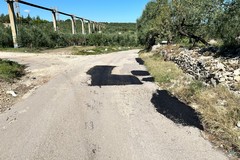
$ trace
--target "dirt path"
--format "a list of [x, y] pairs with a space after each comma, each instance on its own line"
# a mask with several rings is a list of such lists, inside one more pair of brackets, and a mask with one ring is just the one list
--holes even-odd
[[[186, 124], [185, 126], [178, 124], [170, 119], [171, 117], [167, 110], [161, 114], [155, 109], [162, 105], [181, 105], [182, 108], [186, 107], [178, 101], [174, 99], [174, 103], [169, 103], [163, 99], [171, 100], [172, 97], [163, 92], [152, 82], [145, 82], [151, 79], [145, 70], [144, 66], [137, 63], [137, 50], [133, 50], [104, 55], [94, 56], [82, 56], [18, 54], [0, 53], [0, 57], [9, 58], [28, 65], [30, 70], [38, 76], [41, 73], [50, 77], [50, 81], [37, 89], [25, 99], [15, 105], [12, 109], [0, 114], [0, 160], [24, 159], [71, 160], [77, 159], [90, 160], [105, 160], [109, 159], [114, 160], [171, 160], [175, 159], [196, 160], [223, 160], [228, 158], [224, 154], [214, 149], [210, 143], [202, 138], [199, 128], [201, 128], [196, 117], [192, 113], [191, 109], [186, 109], [185, 117], [193, 116], [194, 123], [189, 123], [192, 119], [180, 117], [179, 120]], [[143, 77], [146, 81], [142, 81]]]

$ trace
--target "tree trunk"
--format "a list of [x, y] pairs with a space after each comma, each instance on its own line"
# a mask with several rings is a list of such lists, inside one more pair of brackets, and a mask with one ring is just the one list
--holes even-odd
[[199, 36], [194, 35], [193, 33], [187, 32], [184, 28], [185, 26], [189, 26], [184, 24], [185, 20], [184, 18], [182, 22], [177, 28], [178, 28], [178, 32], [183, 36], [185, 36], [191, 39], [194, 39], [194, 45], [195, 43], [195, 42], [199, 42], [199, 41], [203, 43], [204, 45], [209, 46], [211, 45], [206, 41], [206, 40]]

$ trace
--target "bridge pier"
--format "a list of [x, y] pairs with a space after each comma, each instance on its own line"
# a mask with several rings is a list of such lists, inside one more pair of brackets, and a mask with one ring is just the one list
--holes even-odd
[[85, 19], [80, 19], [82, 28], [82, 34], [86, 34], [85, 33], [84, 20]]
[[9, 0], [5, 1], [8, 3], [8, 9], [10, 22], [12, 35], [14, 48], [18, 48], [17, 37], [18, 30], [17, 32], [16, 18], [14, 8], [14, 0]]
[[99, 22], [97, 28], [98, 32], [102, 31], [99, 29], [101, 29], [100, 27], [100, 23]]
[[75, 16], [73, 15], [71, 16], [72, 30], [72, 34], [76, 34], [76, 25]]
[[57, 23], [56, 14], [56, 10], [52, 10], [53, 24], [54, 30], [56, 33], [57, 29]]
[[[71, 18], [72, 30], [72, 34], [76, 34], [76, 18], [81, 20], [82, 30], [82, 34], [86, 34], [85, 28], [89, 27], [88, 28], [88, 33], [90, 34], [97, 31], [99, 27], [99, 31], [100, 29], [100, 28], [99, 24], [93, 21], [89, 20], [66, 13], [65, 12], [57, 11], [54, 9], [49, 8], [38, 5], [23, 1], [24, 0], [4, 0], [7, 2], [9, 15], [11, 29], [13, 42], [14, 48], [18, 48], [17, 36], [18, 34], [16, 18], [14, 7], [14, 3], [15, 1], [22, 4], [37, 8], [45, 10], [52, 12], [53, 22], [53, 27], [54, 31], [57, 31], [58, 29], [57, 18], [57, 14], [61, 14], [66, 16], [70, 16]], [[87, 22], [87, 27], [84, 25], [86, 25], [85, 22]]]
[[93, 23], [93, 33], [95, 33], [96, 32], [95, 23], [94, 21]]
[[88, 33], [91, 34], [91, 22], [92, 21], [88, 20]]

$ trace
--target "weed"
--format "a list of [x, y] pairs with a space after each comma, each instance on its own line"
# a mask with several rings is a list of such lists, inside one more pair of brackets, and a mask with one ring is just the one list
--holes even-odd
[[91, 55], [104, 54], [113, 52], [117, 51], [121, 51], [129, 49], [131, 49], [131, 47], [118, 47], [102, 46], [94, 46], [96, 47], [92, 47], [84, 49], [79, 48], [75, 47], [73, 49], [73, 54], [76, 55]]
[[235, 95], [229, 91], [226, 87], [220, 85], [215, 88], [212, 87], [202, 92], [197, 96], [198, 100], [198, 104], [200, 104], [200, 106], [198, 110], [201, 114], [204, 126], [205, 125], [206, 130], [216, 136], [217, 138], [225, 143], [225, 148], [229, 149], [233, 147], [238, 149], [239, 151], [240, 149], [240, 139], [239, 141], [240, 134], [240, 130], [236, 128], [238, 121], [240, 121], [240, 98]]
[[42, 51], [43, 50], [45, 49], [43, 48], [39, 49], [35, 48], [0, 48], [0, 51], [11, 52], [18, 52], [33, 53], [38, 53]]
[[146, 54], [144, 54], [140, 56], [145, 59], [145, 62], [148, 69], [152, 74], [153, 77], [155, 78], [156, 82], [161, 83], [159, 84], [165, 83], [169, 83], [173, 80], [175, 80], [179, 78], [181, 76], [182, 72], [180, 69], [178, 69], [176, 65], [173, 64], [175, 63], [163, 61], [163, 57], [162, 57], [158, 55], [153, 55], [149, 56]]
[[0, 59], [0, 80], [4, 80], [10, 82], [11, 82], [15, 79], [19, 78], [25, 74], [24, 70], [25, 68], [26, 67], [15, 62], [7, 60], [4, 60]]

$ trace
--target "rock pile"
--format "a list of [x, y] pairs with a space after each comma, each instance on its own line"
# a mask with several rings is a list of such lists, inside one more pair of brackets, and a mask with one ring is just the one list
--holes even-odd
[[194, 50], [180, 49], [182, 50], [177, 53], [172, 51], [162, 50], [161, 49], [161, 54], [166, 58], [164, 59], [170, 60], [176, 63], [181, 69], [195, 78], [195, 79], [204, 81], [208, 84], [215, 86], [221, 83], [221, 84], [225, 85], [231, 90], [240, 95], [240, 59], [239, 57], [231, 58], [215, 58], [212, 56], [203, 56], [205, 55], [199, 53], [199, 50]]

